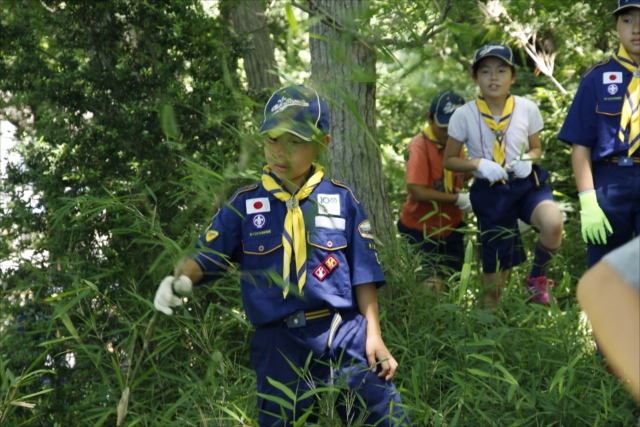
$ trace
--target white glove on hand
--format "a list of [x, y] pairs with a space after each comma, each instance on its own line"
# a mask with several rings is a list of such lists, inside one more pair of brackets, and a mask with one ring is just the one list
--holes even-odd
[[457, 198], [455, 202], [455, 205], [459, 207], [464, 213], [471, 213], [472, 211], [472, 206], [470, 201], [470, 197], [468, 193], [457, 193]]
[[177, 280], [172, 276], [168, 276], [163, 279], [156, 293], [154, 300], [154, 305], [156, 309], [168, 315], [172, 315], [173, 311], [170, 307], [180, 306], [184, 302], [174, 292], [174, 290], [181, 294], [187, 294], [191, 292], [192, 288], [192, 282], [186, 275], [181, 275]]
[[507, 167], [507, 171], [514, 173], [516, 177], [522, 179], [527, 177], [531, 174], [532, 170], [533, 163], [528, 155], [524, 154], [521, 159], [518, 159], [511, 161]]
[[481, 159], [477, 170], [475, 175], [481, 178], [483, 178], [493, 183], [500, 180], [507, 180], [508, 176], [507, 172], [500, 165], [493, 161], [485, 159]]

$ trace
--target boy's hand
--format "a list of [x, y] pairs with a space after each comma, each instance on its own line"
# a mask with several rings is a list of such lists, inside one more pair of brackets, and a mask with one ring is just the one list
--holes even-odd
[[511, 161], [507, 167], [507, 171], [514, 173], [516, 177], [522, 179], [528, 177], [532, 171], [532, 167], [533, 163], [527, 154], [523, 154], [521, 159], [518, 159]]
[[168, 315], [173, 315], [173, 310], [169, 307], [174, 307], [182, 305], [183, 301], [175, 294], [187, 294], [191, 292], [192, 288], [192, 282], [186, 275], [181, 275], [177, 280], [172, 276], [168, 276], [163, 279], [156, 293], [154, 300], [154, 305], [156, 309]]
[[371, 368], [372, 372], [376, 372], [379, 368], [378, 377], [384, 377], [386, 382], [387, 381], [391, 380], [395, 374], [398, 366], [397, 362], [393, 357], [380, 337], [367, 337], [366, 344], [366, 354], [369, 365]]
[[472, 206], [470, 200], [469, 194], [467, 193], [457, 193], [457, 198], [455, 204], [457, 206], [465, 213], [471, 213], [472, 211]]
[[591, 190], [579, 194], [581, 209], [580, 213], [581, 219], [581, 229], [584, 241], [587, 243], [600, 244], [607, 244], [607, 231], [613, 234], [613, 230], [606, 216], [598, 204], [595, 190]]
[[508, 180], [508, 175], [504, 168], [495, 162], [487, 159], [481, 159], [478, 165], [478, 168], [475, 175], [479, 177], [487, 180], [492, 183], [497, 181], [504, 180]]

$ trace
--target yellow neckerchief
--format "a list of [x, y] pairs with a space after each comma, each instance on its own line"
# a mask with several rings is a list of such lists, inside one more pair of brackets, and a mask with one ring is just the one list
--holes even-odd
[[633, 77], [627, 88], [623, 105], [618, 136], [623, 144], [625, 141], [624, 133], [629, 125], [629, 136], [628, 140], [629, 148], [628, 154], [629, 158], [640, 146], [640, 113], [639, 109], [640, 93], [640, 68], [630, 56], [622, 44], [617, 53], [613, 54], [612, 58], [629, 71], [633, 73]]
[[282, 240], [284, 249], [283, 272], [283, 277], [285, 285], [283, 292], [285, 299], [289, 291], [291, 258], [292, 258], [292, 249], [295, 256], [297, 278], [299, 291], [302, 291], [306, 281], [306, 262], [307, 256], [306, 252], [305, 231], [305, 225], [302, 211], [299, 206], [299, 202], [307, 198], [321, 181], [325, 172], [324, 168], [318, 164], [314, 163], [315, 172], [296, 193], [292, 195], [281, 187], [270, 174], [271, 170], [268, 165], [264, 167], [261, 179], [263, 187], [279, 200], [286, 203], [287, 207], [287, 214], [284, 220], [284, 231], [282, 236]]
[[[444, 145], [439, 142], [433, 130], [427, 122], [422, 131], [425, 136], [430, 140], [436, 144], [439, 149], [443, 149]], [[453, 193], [453, 172], [443, 168], [444, 178], [444, 186], [447, 193]]]
[[506, 129], [512, 114], [514, 106], [514, 97], [509, 93], [506, 98], [501, 117], [498, 123], [495, 121], [490, 109], [482, 95], [479, 95], [476, 101], [477, 106], [485, 122], [495, 134], [495, 139], [493, 149], [493, 158], [495, 162], [504, 167], [506, 163], [505, 146], [503, 142], [505, 129]]

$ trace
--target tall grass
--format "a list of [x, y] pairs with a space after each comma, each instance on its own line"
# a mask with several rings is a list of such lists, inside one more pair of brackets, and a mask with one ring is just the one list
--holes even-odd
[[[75, 268], [76, 264], [58, 267], [68, 272], [63, 293], [51, 293], [46, 273], [34, 267], [34, 275], [13, 291], [13, 295], [37, 293], [29, 298], [45, 302], [43, 315], [28, 317], [19, 330], [11, 326], [2, 333], [0, 411], [3, 426], [257, 426], [255, 376], [249, 362], [249, 344], [252, 330], [243, 313], [237, 278], [230, 274], [211, 286], [199, 287], [171, 317], [156, 313], [151, 302], [157, 285], [196, 237], [197, 229], [183, 233], [177, 241], [164, 233], [164, 226], [154, 219], [153, 206], [141, 207], [137, 200], [151, 198], [141, 195], [100, 200], [83, 200], [86, 216], [105, 210], [130, 217], [129, 225], [116, 231], [156, 250], [156, 262], [133, 273]], [[422, 286], [421, 256], [401, 239], [396, 247], [380, 247], [380, 258], [386, 272], [388, 292], [381, 292], [381, 323], [385, 342], [400, 365], [394, 381], [415, 426], [634, 426], [640, 412], [621, 382], [596, 360], [589, 330], [574, 297], [574, 285], [582, 272], [583, 244], [567, 241], [550, 274], [556, 281], [557, 304], [547, 307], [529, 304], [523, 286], [527, 265], [516, 268], [510, 276], [498, 312], [477, 309], [482, 279], [474, 238], [471, 234], [464, 271], [448, 278], [446, 291], [437, 296]], [[341, 426], [335, 410], [338, 386], [323, 384], [310, 392], [316, 402], [311, 411], [319, 417], [318, 426]], [[226, 180], [197, 167], [193, 176], [207, 193]], [[533, 247], [534, 232], [524, 236], [528, 247]], [[349, 424], [354, 427], [364, 424], [355, 419]], [[298, 367], [301, 376], [306, 376], [306, 367]], [[567, 224], [567, 230], [575, 229], [575, 222]], [[5, 296], [2, 303], [16, 305]]]

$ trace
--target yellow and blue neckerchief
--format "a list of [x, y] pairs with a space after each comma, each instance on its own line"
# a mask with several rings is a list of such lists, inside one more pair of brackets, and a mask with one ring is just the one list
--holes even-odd
[[629, 146], [628, 156], [631, 157], [640, 145], [640, 113], [639, 109], [640, 93], [640, 68], [630, 56], [622, 44], [617, 53], [612, 54], [613, 59], [634, 75], [627, 88], [623, 105], [618, 136], [621, 142], [625, 144], [625, 132], [628, 126], [629, 130], [628, 142]]
[[303, 214], [299, 204], [313, 192], [324, 176], [325, 169], [314, 162], [313, 167], [315, 171], [300, 189], [293, 195], [282, 188], [270, 174], [271, 170], [268, 165], [264, 167], [261, 179], [263, 187], [279, 200], [286, 203], [287, 209], [287, 214], [284, 221], [284, 228], [282, 239], [284, 249], [283, 270], [284, 288], [283, 292], [285, 299], [288, 294], [290, 281], [290, 271], [292, 255], [295, 255], [295, 265], [299, 291], [301, 292], [306, 282], [306, 262], [307, 258], [305, 236], [306, 232]]

